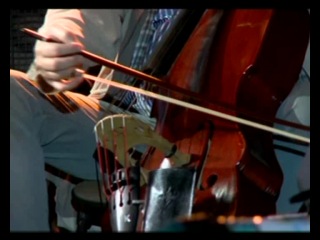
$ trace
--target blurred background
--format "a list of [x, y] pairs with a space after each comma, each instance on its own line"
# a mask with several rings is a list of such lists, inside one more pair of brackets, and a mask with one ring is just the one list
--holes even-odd
[[10, 67], [17, 70], [26, 71], [31, 63], [33, 56], [33, 47], [35, 39], [28, 37], [23, 33], [19, 30], [22, 28], [38, 29], [42, 24], [46, 9], [10, 9]]

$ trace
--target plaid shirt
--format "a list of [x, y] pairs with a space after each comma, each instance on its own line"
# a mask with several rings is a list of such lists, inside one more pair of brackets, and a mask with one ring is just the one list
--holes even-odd
[[[140, 71], [146, 63], [148, 58], [152, 53], [153, 50], [156, 45], [161, 39], [162, 33], [168, 28], [170, 24], [169, 20], [175, 16], [178, 12], [178, 9], [150, 9], [147, 16], [146, 21], [142, 29], [133, 54], [133, 58], [131, 63], [131, 67]], [[123, 103], [127, 105], [135, 104], [131, 105], [141, 114], [145, 116], [149, 116], [151, 111], [152, 105], [152, 99], [133, 92], [126, 92]], [[136, 80], [128, 77], [128, 83], [132, 83]], [[144, 87], [143, 83], [141, 87]]]

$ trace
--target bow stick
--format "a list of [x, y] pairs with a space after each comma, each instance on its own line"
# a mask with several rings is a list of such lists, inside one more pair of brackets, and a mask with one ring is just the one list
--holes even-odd
[[[234, 122], [245, 125], [276, 134], [300, 141], [307, 143], [310, 143], [310, 138], [305, 137], [282, 130], [241, 118], [203, 107], [189, 103], [176, 99], [161, 95], [153, 92], [138, 88], [130, 86], [113, 81], [104, 79], [87, 74], [84, 74], [83, 77], [89, 80], [103, 83], [108, 84], [114, 87], [134, 92], [156, 99], [191, 109], [217, 117]], [[168, 88], [167, 84], [159, 79], [155, 77], [133, 69], [123, 65], [114, 62], [92, 53], [88, 51], [83, 50], [78, 53], [86, 58], [91, 60], [102, 65], [107, 66], [114, 69], [146, 81], [151, 82], [164, 87]], [[61, 42], [45, 37], [34, 31], [23, 27], [22, 31], [27, 34], [39, 40], [48, 42], [52, 42], [61, 43]], [[171, 85], [169, 89], [181, 92], [185, 91], [184, 89], [177, 87]], [[189, 90], [187, 94], [191, 95], [190, 94]]]

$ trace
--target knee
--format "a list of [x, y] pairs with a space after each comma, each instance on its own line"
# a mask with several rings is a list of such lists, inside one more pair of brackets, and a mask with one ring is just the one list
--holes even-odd
[[37, 100], [36, 95], [36, 89], [32, 84], [26, 73], [19, 71], [10, 69], [10, 104], [11, 108], [10, 115], [11, 116], [19, 115], [21, 118], [27, 109], [31, 109], [32, 103], [33, 102]]
[[15, 70], [10, 69], [10, 99], [14, 98], [14, 96], [20, 96], [20, 98], [23, 94], [22, 92], [34, 93], [34, 89], [36, 89], [34, 85], [32, 80], [29, 78], [27, 74], [21, 71]]
[[22, 82], [23, 78], [25, 80], [28, 78], [26, 73], [16, 70], [14, 70], [10, 69], [10, 89], [14, 88], [14, 89], [18, 87], [19, 87], [20, 84], [17, 83]]
[[16, 79], [14, 80], [21, 78], [27, 78], [27, 74], [23, 72], [18, 70], [10, 69], [10, 79]]

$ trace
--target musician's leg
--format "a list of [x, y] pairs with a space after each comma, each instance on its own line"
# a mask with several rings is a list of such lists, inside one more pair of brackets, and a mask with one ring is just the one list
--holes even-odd
[[[297, 183], [297, 179], [300, 167], [303, 162], [309, 147], [303, 144], [286, 141], [275, 140], [275, 144], [278, 146], [285, 147], [284, 149], [275, 149], [275, 152], [284, 175], [284, 179], [281, 191], [277, 203], [277, 213], [282, 214], [298, 212], [301, 204], [299, 203], [290, 203], [290, 198], [299, 193], [300, 191], [299, 187]], [[310, 82], [306, 75], [302, 72], [297, 82], [288, 96], [278, 110], [277, 117], [288, 121], [294, 122], [308, 126], [310, 126]], [[299, 129], [295, 129], [287, 126], [278, 125], [280, 126], [274, 125], [278, 128], [301, 136], [310, 137], [310, 132]], [[305, 176], [305, 180], [309, 180], [310, 174]]]
[[[300, 192], [302, 192], [310, 190], [310, 145], [302, 161], [298, 175], [298, 179], [297, 179]], [[309, 212], [310, 212], [310, 197], [309, 195], [309, 199], [305, 200], [304, 203], [304, 204]]]
[[70, 93], [47, 97], [43, 95], [31, 84], [27, 81], [24, 73], [10, 70], [10, 231], [49, 231], [48, 216], [48, 204], [46, 183], [45, 179], [44, 162], [80, 178], [91, 179], [96, 179], [96, 163], [93, 157], [95, 146], [95, 139], [93, 129], [96, 122], [103, 114], [96, 103], [78, 95]]

